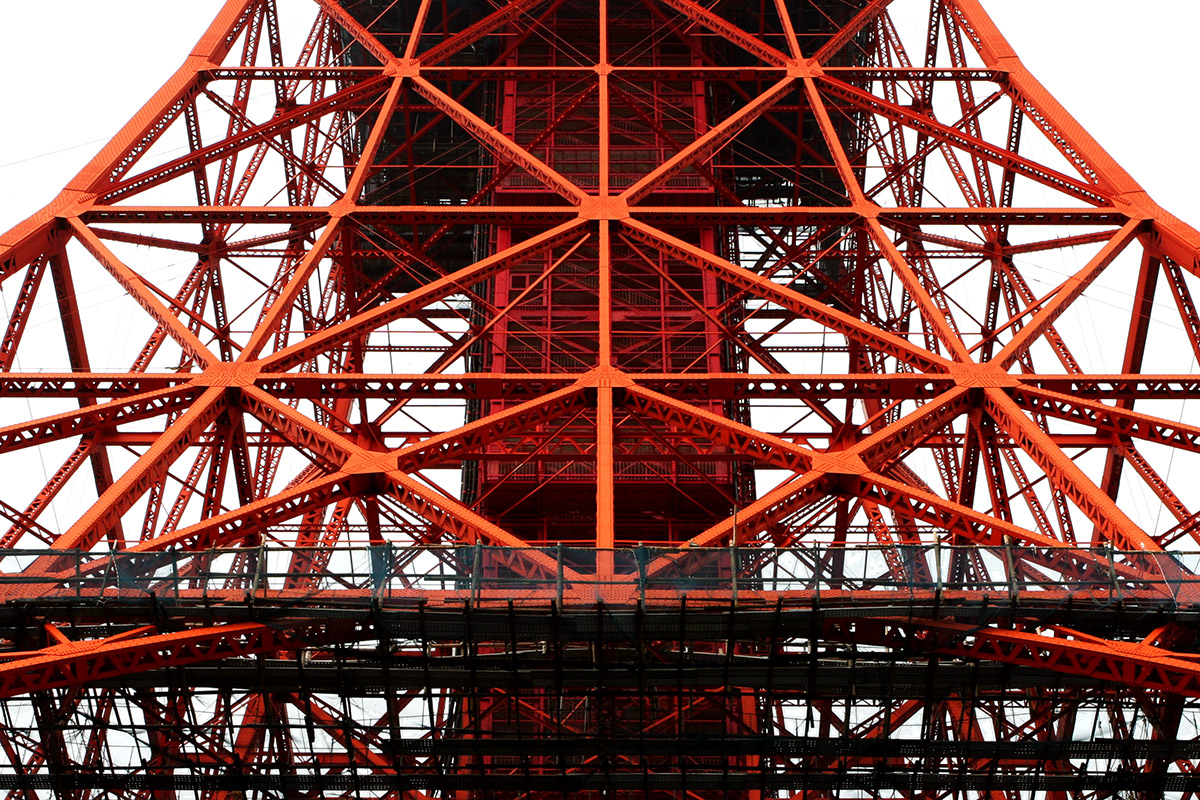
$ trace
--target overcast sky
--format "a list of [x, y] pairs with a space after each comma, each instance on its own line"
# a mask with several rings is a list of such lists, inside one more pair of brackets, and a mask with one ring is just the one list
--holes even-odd
[[[176, 69], [221, 4], [218, 0], [57, 0], [52, 3], [0, 0], [0, 230], [5, 230], [46, 203]], [[1029, 68], [1160, 203], [1193, 225], [1200, 226], [1200, 161], [1195, 154], [1200, 122], [1200, 64], [1196, 34], [1200, 29], [1200, 3], [1193, 0], [1140, 0], [1131, 14], [1128, 0], [982, 0]]]

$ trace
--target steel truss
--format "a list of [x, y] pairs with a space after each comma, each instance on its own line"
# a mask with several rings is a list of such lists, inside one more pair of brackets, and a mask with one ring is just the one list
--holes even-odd
[[0, 342], [0, 594], [0, 788], [11, 797], [1027, 797], [1190, 797], [1200, 792], [1200, 489], [1186, 479], [1200, 464], [1200, 429], [1187, 411], [1200, 396], [1200, 234], [1159, 208], [1027, 72], [976, 0], [564, 0], [454, 1], [229, 0], [182, 67], [51, 205], [0, 238], [5, 321]]

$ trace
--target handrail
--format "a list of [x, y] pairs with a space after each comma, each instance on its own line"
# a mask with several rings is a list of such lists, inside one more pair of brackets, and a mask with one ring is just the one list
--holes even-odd
[[[478, 544], [459, 546], [267, 547], [168, 552], [15, 550], [0, 551], [0, 594], [9, 602], [32, 598], [89, 599], [112, 597], [171, 597], [351, 598], [360, 596], [377, 600], [439, 598], [481, 605], [501, 599], [576, 602], [594, 597], [597, 601], [659, 603], [686, 596], [724, 598], [733, 603], [757, 603], [778, 595], [819, 598], [824, 603], [966, 602], [975, 600], [1011, 606], [1043, 602], [1133, 603], [1179, 608], [1200, 606], [1200, 552], [1115, 551], [1109, 548], [1035, 548], [919, 545], [681, 548], [634, 547], [606, 550], [558, 545], [542, 548], [497, 547]], [[969, 556], [984, 566], [986, 575], [954, 567]]]

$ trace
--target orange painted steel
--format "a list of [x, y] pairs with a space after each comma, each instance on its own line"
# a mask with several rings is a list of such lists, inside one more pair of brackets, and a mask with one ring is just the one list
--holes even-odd
[[1189, 410], [1200, 397], [1200, 234], [1156, 205], [1027, 71], [976, 0], [411, 0], [229, 0], [179, 70], [50, 205], [0, 238], [4, 320], [0, 350], [0, 698], [0, 786], [14, 797], [121, 792], [143, 796], [631, 797], [1190, 796], [1200, 792], [1200, 523], [1200, 430]]

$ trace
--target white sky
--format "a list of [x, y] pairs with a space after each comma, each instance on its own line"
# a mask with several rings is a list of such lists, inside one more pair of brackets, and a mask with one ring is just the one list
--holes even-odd
[[[58, 191], [177, 68], [221, 4], [220, 0], [56, 0], [52, 3], [0, 0], [0, 229], [4, 231], [51, 200]], [[1192, 224], [1200, 227], [1200, 160], [1196, 154], [1200, 115], [1196, 86], [1200, 85], [1199, 3], [1192, 0], [994, 0], [982, 0], [1026, 64], [1109, 152], [1168, 210]]]

